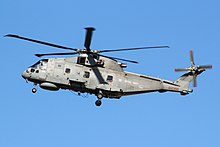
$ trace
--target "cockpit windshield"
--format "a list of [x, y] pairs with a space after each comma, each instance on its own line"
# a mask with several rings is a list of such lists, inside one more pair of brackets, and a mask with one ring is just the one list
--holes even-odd
[[48, 61], [48, 59], [43, 59], [39, 61], [31, 66], [29, 67], [37, 69], [46, 70]]

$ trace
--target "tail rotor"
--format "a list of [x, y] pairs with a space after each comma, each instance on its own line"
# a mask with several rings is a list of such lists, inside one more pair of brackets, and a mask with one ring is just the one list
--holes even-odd
[[196, 87], [197, 85], [197, 76], [202, 72], [206, 70], [204, 69], [211, 69], [212, 67], [212, 65], [207, 65], [197, 66], [195, 65], [193, 52], [194, 51], [190, 50], [190, 58], [191, 66], [187, 68], [179, 68], [175, 69], [175, 72], [189, 71], [192, 75], [193, 77], [193, 86]]

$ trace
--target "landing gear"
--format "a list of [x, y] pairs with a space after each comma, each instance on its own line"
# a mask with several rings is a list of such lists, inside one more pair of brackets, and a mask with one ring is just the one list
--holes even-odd
[[102, 102], [101, 99], [99, 99], [95, 102], [96, 106], [101, 106]]
[[37, 91], [37, 87], [36, 89], [37, 84], [35, 82], [34, 84], [34, 88], [32, 89], [32, 93], [36, 93]]
[[101, 100], [103, 97], [103, 95], [101, 91], [98, 91], [100, 92], [96, 95], [98, 99], [95, 103], [96, 106], [101, 106], [102, 102]]
[[98, 93], [97, 96], [98, 99], [102, 99], [103, 97], [102, 93]]
[[37, 91], [36, 87], [35, 89], [34, 87], [32, 90], [32, 93], [36, 93]]

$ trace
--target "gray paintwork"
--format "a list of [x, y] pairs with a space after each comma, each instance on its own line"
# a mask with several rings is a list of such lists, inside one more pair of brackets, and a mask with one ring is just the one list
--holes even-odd
[[[183, 75], [175, 81], [171, 81], [145, 75], [124, 71], [122, 64], [112, 59], [100, 56], [96, 59], [87, 54], [80, 54], [79, 56], [66, 58], [50, 58], [41, 60], [26, 70], [22, 73], [22, 77], [29, 81], [34, 82], [36, 86], [38, 83], [42, 89], [53, 90], [66, 89], [73, 90], [79, 92], [85, 92], [97, 95], [101, 93], [103, 97], [110, 98], [120, 98], [121, 96], [144, 93], [151, 92], [165, 92], [169, 91], [173, 92], [177, 92], [183, 95], [187, 94], [193, 90], [189, 89], [189, 84], [193, 79], [192, 73], [191, 71]], [[84, 63], [79, 63], [79, 59], [83, 56], [85, 59]], [[196, 74], [199, 74], [205, 70], [202, 70]], [[113, 79], [110, 79], [112, 75]], [[108, 80], [106, 79], [110, 76]]]

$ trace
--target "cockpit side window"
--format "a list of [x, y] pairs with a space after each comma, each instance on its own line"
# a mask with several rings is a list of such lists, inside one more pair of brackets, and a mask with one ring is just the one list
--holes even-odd
[[41, 61], [40, 62], [40, 69], [45, 70], [46, 70], [47, 66], [47, 64], [48, 62], [44, 60], [43, 60]]
[[34, 64], [31, 66], [30, 67], [34, 68], [38, 68], [38, 67], [40, 63], [40, 61], [38, 61], [38, 62]]
[[48, 59], [44, 59], [39, 61], [38, 62], [31, 66], [29, 67], [33, 68], [38, 69], [46, 70], [48, 61]]

